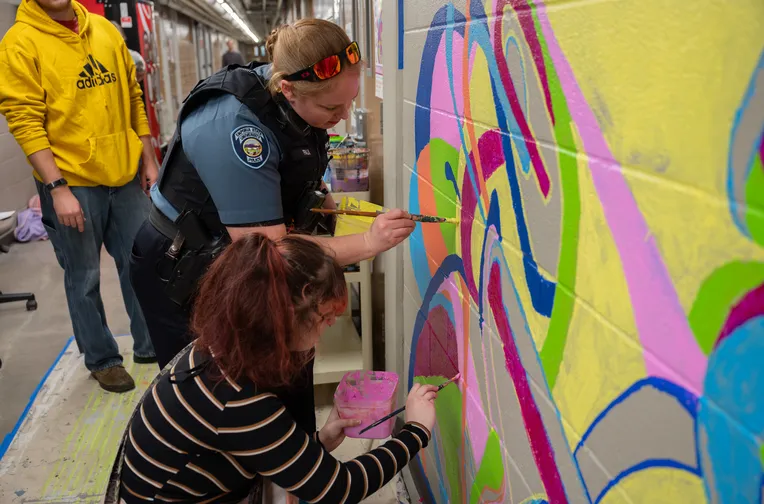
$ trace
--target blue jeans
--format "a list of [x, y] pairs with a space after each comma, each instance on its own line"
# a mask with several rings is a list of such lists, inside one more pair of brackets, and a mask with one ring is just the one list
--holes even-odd
[[122, 359], [116, 342], [108, 327], [100, 291], [100, 257], [102, 245], [114, 259], [117, 267], [124, 303], [130, 319], [135, 355], [141, 357], [154, 357], [154, 351], [143, 315], [132, 288], [129, 276], [129, 259], [135, 235], [148, 214], [151, 200], [143, 193], [137, 178], [122, 187], [71, 187], [71, 191], [78, 199], [85, 217], [85, 229], [81, 234], [78, 229], [59, 224], [54, 208], [51, 194], [41, 183], [37, 182], [37, 189], [41, 199], [42, 218], [59, 263], [64, 270], [65, 290], [76, 341], [79, 349], [85, 356], [85, 365], [91, 371], [99, 371], [122, 364]]

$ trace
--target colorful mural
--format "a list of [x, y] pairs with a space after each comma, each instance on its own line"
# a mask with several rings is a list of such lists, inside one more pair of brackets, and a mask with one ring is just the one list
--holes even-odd
[[764, 4], [759, 0], [680, 2], [621, 0], [578, 2], [515, 0], [406, 1], [401, 25], [404, 87], [404, 144], [409, 208], [413, 212], [460, 218], [460, 224], [421, 225], [409, 241], [404, 275], [407, 370], [409, 382], [439, 383], [460, 371], [464, 380], [440, 392], [435, 438], [418, 463], [428, 482], [425, 498], [438, 503], [689, 503], [747, 504], [763, 502], [764, 479]]

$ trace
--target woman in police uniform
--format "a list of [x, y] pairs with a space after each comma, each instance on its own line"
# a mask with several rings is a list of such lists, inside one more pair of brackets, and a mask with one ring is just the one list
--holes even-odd
[[[190, 306], [198, 280], [217, 253], [229, 242], [251, 233], [262, 233], [274, 239], [294, 230], [310, 234], [316, 226], [310, 207], [335, 205], [320, 183], [328, 162], [328, 130], [346, 117], [359, 88], [362, 66], [358, 47], [338, 25], [320, 19], [306, 19], [273, 30], [266, 43], [271, 64], [250, 63], [247, 67], [232, 65], [198, 84], [185, 101], [178, 118], [178, 126], [165, 158], [158, 182], [152, 189], [153, 210], [136, 237], [133, 249], [131, 281], [144, 313], [160, 366], [164, 366], [192, 340], [188, 332]], [[340, 237], [312, 237], [333, 252], [340, 264], [347, 265], [372, 257], [399, 244], [413, 232], [414, 224], [402, 210], [393, 210], [378, 217], [367, 233]], [[306, 370], [301, 393], [287, 399], [294, 407], [304, 409], [305, 429], [313, 428], [312, 361]]]

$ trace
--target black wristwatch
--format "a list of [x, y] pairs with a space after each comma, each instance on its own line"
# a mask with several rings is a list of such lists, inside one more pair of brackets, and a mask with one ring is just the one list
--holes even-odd
[[45, 188], [49, 191], [51, 191], [56, 188], [60, 186], [68, 185], [68, 183], [65, 178], [61, 178], [59, 179], [51, 182], [45, 185]]

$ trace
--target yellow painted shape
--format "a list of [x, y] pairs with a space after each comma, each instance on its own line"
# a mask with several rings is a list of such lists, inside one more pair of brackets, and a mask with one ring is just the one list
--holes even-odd
[[631, 474], [622, 480], [617, 486], [610, 490], [600, 502], [600, 504], [635, 504], [639, 503], [660, 504], [704, 504], [708, 502], [705, 493], [703, 480], [697, 476], [681, 470], [670, 468], [651, 468]]
[[[473, 65], [469, 80], [469, 95], [470, 117], [465, 118], [490, 129], [498, 127], [498, 123], [493, 95], [490, 84], [491, 80], [489, 69], [485, 54], [480, 47], [475, 47], [472, 51], [476, 51]], [[461, 65], [461, 62], [454, 61], [454, 64]]]
[[726, 168], [731, 125], [764, 46], [764, 4], [759, 0], [704, 0], [701, 9], [695, 2], [667, 2], [663, 0], [616, 0], [608, 2], [589, 2], [570, 9], [546, 9], [556, 38], [589, 104], [595, 112], [616, 160], [653, 174], [663, 160], [667, 161], [665, 177], [686, 181], [726, 199], [725, 178], [721, 172]]
[[705, 0], [701, 9], [695, 2], [667, 2], [663, 0], [624, 1], [578, 3], [574, 9], [547, 9], [553, 31], [584, 95], [595, 114], [615, 159], [632, 175], [627, 178], [673, 280], [682, 305], [688, 313], [702, 282], [718, 267], [734, 260], [762, 259], [764, 250], [747, 241], [733, 225], [725, 202], [731, 126], [764, 47], [764, 3], [760, 0]]
[[[368, 230], [374, 221], [374, 217], [369, 217], [342, 215], [338, 215], [335, 230], [335, 236], [344, 236], [352, 234], [362, 233]], [[347, 210], [355, 210], [371, 212], [384, 211], [384, 207], [362, 200], [345, 196], [338, 205], [338, 209]]]
[[674, 184], [670, 185], [642, 178], [632, 178], [630, 184], [643, 214], [651, 231], [651, 238], [656, 241], [685, 313], [689, 313], [702, 285], [711, 274], [721, 267], [734, 261], [753, 261], [764, 262], [764, 249], [744, 236], [734, 225], [726, 202], [711, 197], [696, 190]]
[[586, 307], [578, 298], [574, 304], [564, 359], [552, 395], [560, 413], [570, 450], [574, 449], [582, 435], [597, 415], [601, 411], [633, 383], [645, 377], [646, 373], [642, 348], [626, 335], [613, 329], [609, 322]]
[[[589, 424], [616, 396], [646, 374], [641, 348], [635, 337], [637, 332], [626, 282], [620, 258], [605, 218], [601, 204], [596, 194], [587, 161], [581, 156], [577, 158], [581, 200], [581, 210], [576, 289], [578, 298], [575, 303], [560, 373], [552, 393], [564, 422], [569, 424], [565, 428], [570, 448], [574, 447]], [[574, 140], [580, 144], [580, 140], [574, 128]]]

